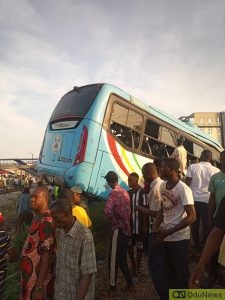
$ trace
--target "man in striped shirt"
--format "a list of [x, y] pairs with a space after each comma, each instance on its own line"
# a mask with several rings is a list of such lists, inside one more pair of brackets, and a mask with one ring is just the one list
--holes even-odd
[[[131, 228], [132, 234], [128, 243], [128, 253], [130, 258], [132, 271], [132, 276], [136, 277], [138, 272], [140, 272], [140, 267], [142, 254], [146, 238], [146, 234], [148, 227], [148, 218], [143, 214], [139, 213], [135, 208], [139, 205], [145, 207], [147, 206], [147, 202], [145, 193], [139, 184], [139, 175], [136, 173], [131, 173], [128, 177], [128, 185], [130, 189], [128, 192], [130, 197], [131, 215]], [[136, 260], [134, 253], [134, 246], [136, 249]]]

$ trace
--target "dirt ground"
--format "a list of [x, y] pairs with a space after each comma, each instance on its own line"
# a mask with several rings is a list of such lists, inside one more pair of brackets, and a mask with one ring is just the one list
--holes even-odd
[[[142, 260], [141, 271], [138, 276], [138, 280], [136, 284], [135, 283], [136, 291], [134, 294], [129, 294], [124, 291], [125, 281], [119, 271], [118, 278], [118, 289], [116, 297], [110, 298], [108, 294], [108, 273], [106, 260], [98, 261], [98, 271], [96, 275], [96, 293], [95, 300], [106, 300], [110, 299], [121, 300], [149, 300], [147, 299], [155, 300], [159, 299], [155, 291], [147, 270], [147, 258], [145, 254]], [[5, 194], [0, 194], [0, 210], [3, 214], [4, 218], [4, 228], [8, 231], [12, 238], [14, 238], [16, 231], [17, 226], [16, 203], [19, 193], [20, 192], [13, 192]]]
[[107, 290], [108, 282], [108, 277], [107, 268], [106, 264], [100, 265], [98, 267], [96, 282], [96, 300], [106, 300], [110, 299], [121, 300], [157, 300], [159, 299], [155, 291], [151, 280], [148, 274], [147, 267], [147, 258], [148, 257], [144, 256], [142, 262], [141, 271], [138, 277], [138, 281], [135, 285], [136, 291], [134, 294], [129, 294], [123, 291], [125, 286], [125, 281], [122, 277], [121, 273], [119, 271], [118, 282], [118, 287], [117, 294], [114, 298], [110, 298], [108, 294], [108, 288]]

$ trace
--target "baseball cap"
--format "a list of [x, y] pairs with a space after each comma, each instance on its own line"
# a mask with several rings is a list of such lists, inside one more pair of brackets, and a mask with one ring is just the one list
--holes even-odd
[[118, 175], [113, 171], [109, 171], [104, 178], [108, 181], [110, 182], [110, 181], [114, 180], [118, 180]]
[[72, 192], [81, 194], [82, 192], [81, 188], [79, 186], [75, 186], [71, 188]]

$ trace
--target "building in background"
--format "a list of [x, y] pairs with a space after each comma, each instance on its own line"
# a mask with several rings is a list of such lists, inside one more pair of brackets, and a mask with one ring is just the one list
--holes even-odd
[[183, 116], [179, 118], [181, 120], [185, 122], [191, 121], [203, 131], [208, 134], [210, 134], [221, 143], [224, 149], [225, 147], [225, 111], [221, 112], [195, 112], [188, 116], [183, 117]]

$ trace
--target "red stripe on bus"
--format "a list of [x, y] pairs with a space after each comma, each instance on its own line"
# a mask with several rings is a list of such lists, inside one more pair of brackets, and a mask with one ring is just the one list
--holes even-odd
[[129, 173], [124, 164], [123, 161], [122, 161], [120, 156], [116, 147], [116, 143], [114, 139], [111, 135], [107, 133], [107, 138], [110, 149], [117, 163], [124, 173], [125, 173], [128, 177]]

